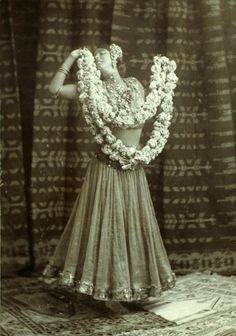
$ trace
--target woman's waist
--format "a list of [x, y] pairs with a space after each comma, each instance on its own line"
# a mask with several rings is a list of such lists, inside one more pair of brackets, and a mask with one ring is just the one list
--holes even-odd
[[119, 139], [127, 146], [132, 146], [139, 147], [140, 145], [140, 140], [142, 132], [142, 128], [132, 129], [128, 129], [118, 128], [114, 127], [113, 129], [112, 127], [112, 133]]
[[[101, 148], [102, 147], [98, 145], [94, 153], [94, 157], [101, 162], [109, 167], [114, 168], [118, 170], [126, 171], [127, 170], [123, 169], [121, 164], [119, 160], [112, 160], [109, 156], [109, 155], [104, 153]], [[141, 163], [136, 165], [132, 166], [132, 168], [128, 170], [136, 170], [142, 167]]]

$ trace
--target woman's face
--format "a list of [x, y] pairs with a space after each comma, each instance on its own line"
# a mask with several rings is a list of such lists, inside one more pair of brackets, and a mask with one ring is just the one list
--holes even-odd
[[107, 70], [111, 68], [112, 67], [112, 63], [110, 53], [107, 49], [103, 48], [99, 48], [95, 51], [94, 55], [96, 64], [98, 69], [102, 71], [103, 70]]

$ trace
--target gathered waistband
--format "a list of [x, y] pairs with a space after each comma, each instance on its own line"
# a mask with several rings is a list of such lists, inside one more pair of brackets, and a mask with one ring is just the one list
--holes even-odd
[[132, 169], [125, 170], [123, 169], [122, 168], [119, 162], [120, 161], [114, 161], [110, 159], [108, 155], [105, 154], [100, 151], [96, 151], [94, 155], [98, 160], [104, 164], [105, 164], [109, 167], [119, 170], [124, 171], [136, 170], [141, 168], [142, 166], [141, 164], [135, 165], [137, 166], [132, 167]]

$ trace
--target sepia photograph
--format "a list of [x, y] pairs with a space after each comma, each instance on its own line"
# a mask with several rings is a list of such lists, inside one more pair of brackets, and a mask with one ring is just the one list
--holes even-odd
[[236, 0], [1, 0], [1, 173], [0, 177], [1, 197], [1, 301], [0, 336], [236, 336]]

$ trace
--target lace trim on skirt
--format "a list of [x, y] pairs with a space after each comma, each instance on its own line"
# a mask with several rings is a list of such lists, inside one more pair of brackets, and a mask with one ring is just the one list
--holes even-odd
[[95, 287], [93, 283], [88, 281], [84, 281], [76, 280], [70, 272], [66, 272], [64, 273], [59, 271], [58, 268], [52, 265], [48, 264], [42, 273], [43, 275], [40, 280], [50, 285], [51, 284], [55, 285], [64, 286], [71, 289], [76, 292], [79, 292], [84, 294], [91, 295], [96, 299], [106, 301], [110, 300], [117, 301], [134, 301], [144, 299], [151, 296], [154, 297], [158, 296], [164, 291], [171, 289], [175, 286], [176, 282], [176, 278], [175, 274], [171, 271], [171, 277], [161, 284], [161, 286], [152, 285], [144, 287], [130, 288], [122, 288], [112, 289], [108, 287], [104, 288], [99, 288]]

